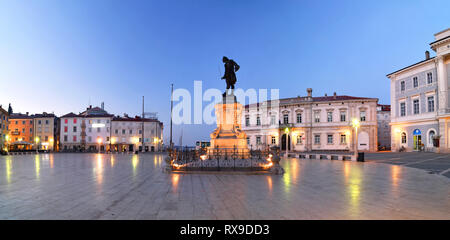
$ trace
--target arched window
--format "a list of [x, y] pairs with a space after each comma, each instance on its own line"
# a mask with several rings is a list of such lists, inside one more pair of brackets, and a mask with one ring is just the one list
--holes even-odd
[[401, 137], [401, 142], [402, 144], [406, 144], [407, 138], [406, 137], [406, 133], [404, 132], [402, 132]]

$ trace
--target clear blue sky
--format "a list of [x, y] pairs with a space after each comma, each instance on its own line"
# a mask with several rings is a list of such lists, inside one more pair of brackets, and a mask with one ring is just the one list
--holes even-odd
[[[430, 50], [428, 44], [433, 41], [433, 34], [450, 27], [450, 1], [239, 1], [235, 0], [217, 1], [118, 1], [110, 0], [78, 1], [24, 1], [0, 0], [0, 102], [5, 108], [9, 102], [17, 112], [54, 112], [58, 115], [82, 111], [88, 104], [97, 105], [104, 101], [108, 111], [115, 114], [139, 114], [141, 110], [141, 97], [145, 95], [147, 102], [146, 111], [157, 112], [165, 125], [165, 141], [168, 142], [170, 110], [170, 82], [179, 88], [193, 89], [193, 80], [202, 80], [204, 88], [224, 88], [224, 82], [219, 79], [220, 58], [225, 55], [235, 59], [241, 66], [238, 76], [238, 88], [279, 88], [281, 97], [305, 95], [307, 87], [311, 87], [315, 96], [333, 93], [379, 98], [381, 103], [389, 103], [389, 81], [384, 75], [424, 59], [424, 50]], [[198, 139], [207, 140], [215, 126], [184, 126], [183, 144], [192, 144]], [[181, 126], [174, 126], [174, 143], [178, 143]]]

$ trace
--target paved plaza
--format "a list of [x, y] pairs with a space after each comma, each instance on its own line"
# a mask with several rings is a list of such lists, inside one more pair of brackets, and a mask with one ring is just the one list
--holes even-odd
[[205, 174], [167, 174], [162, 172], [164, 154], [41, 154], [36, 155], [0, 156], [0, 219], [450, 219], [450, 179], [441, 174], [430, 174], [425, 170], [402, 165], [379, 163], [374, 161], [382, 161], [381, 155], [376, 158], [369, 154], [366, 159], [374, 159], [363, 163], [346, 161], [283, 159], [281, 163], [287, 172], [283, 175]]
[[450, 154], [442, 154], [423, 152], [408, 152], [404, 153], [392, 152], [382, 152], [378, 153], [370, 153], [366, 154], [366, 161], [372, 162], [385, 163], [404, 166], [415, 168], [422, 169], [426, 171], [431, 174], [436, 174], [445, 176], [450, 178]]

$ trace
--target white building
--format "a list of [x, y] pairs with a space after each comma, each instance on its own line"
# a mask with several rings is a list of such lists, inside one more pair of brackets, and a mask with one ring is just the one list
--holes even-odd
[[393, 152], [403, 148], [408, 151], [418, 151], [422, 149], [431, 151], [450, 152], [450, 93], [449, 89], [450, 83], [450, 28], [434, 35], [435, 41], [430, 43], [431, 47], [436, 53], [436, 57], [430, 57], [427, 50], [424, 60], [386, 75], [391, 81], [391, 145]]
[[144, 141], [144, 151], [147, 152], [161, 151], [163, 143], [163, 123], [154, 118], [142, 118], [137, 116], [133, 118], [129, 118], [126, 114], [123, 118], [118, 116], [112, 119], [112, 138], [111, 147], [112, 151], [135, 151], [137, 150], [142, 151], [142, 145]]
[[109, 149], [110, 140], [111, 136], [111, 121], [113, 116], [104, 110], [103, 103], [102, 108], [96, 107], [92, 108], [92, 105], [79, 115], [83, 116], [82, 120], [81, 129], [81, 140], [83, 148], [88, 151], [104, 151]]
[[65, 115], [61, 116], [60, 121], [60, 151], [77, 151], [81, 150], [81, 124], [82, 116], [75, 114], [72, 112]]
[[354, 129], [351, 124], [353, 119], [361, 120], [358, 132], [358, 151], [377, 151], [377, 98], [370, 98], [334, 95], [330, 96], [312, 97], [312, 89], [308, 88], [308, 96], [282, 99], [255, 104], [247, 105], [243, 114], [243, 129], [248, 136], [248, 146], [253, 149], [263, 149], [269, 146], [279, 146], [282, 151], [295, 151], [299, 152], [308, 151], [354, 151]]

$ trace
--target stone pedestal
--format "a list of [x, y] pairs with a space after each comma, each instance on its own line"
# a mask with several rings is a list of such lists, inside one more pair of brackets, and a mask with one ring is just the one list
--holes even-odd
[[211, 145], [208, 150], [208, 155], [213, 155], [215, 150], [219, 149], [218, 150], [223, 153], [230, 154], [230, 155], [236, 150], [239, 155], [243, 154], [248, 157], [249, 151], [247, 144], [247, 135], [241, 129], [241, 123], [243, 106], [236, 101], [236, 97], [233, 95], [225, 95], [222, 102], [215, 105], [215, 112], [217, 120], [217, 128], [210, 134], [211, 140]]

